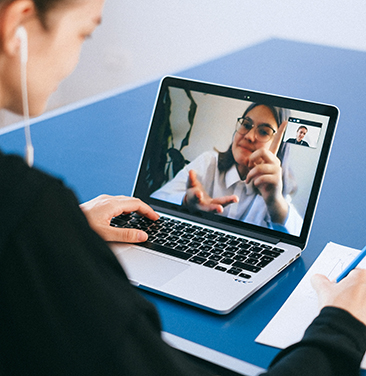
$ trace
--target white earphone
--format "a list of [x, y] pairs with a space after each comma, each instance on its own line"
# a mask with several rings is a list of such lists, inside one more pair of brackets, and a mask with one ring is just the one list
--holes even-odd
[[22, 99], [24, 122], [24, 126], [26, 142], [26, 160], [29, 166], [32, 166], [34, 161], [34, 149], [32, 144], [30, 131], [29, 108], [28, 100], [27, 79], [27, 72], [28, 50], [28, 37], [26, 29], [22, 26], [19, 26], [16, 31], [16, 36], [20, 41], [20, 53], [21, 75], [21, 85]]
[[28, 37], [26, 29], [22, 26], [19, 26], [16, 31], [16, 36], [20, 41], [20, 52], [21, 62], [22, 64], [27, 63], [28, 57]]

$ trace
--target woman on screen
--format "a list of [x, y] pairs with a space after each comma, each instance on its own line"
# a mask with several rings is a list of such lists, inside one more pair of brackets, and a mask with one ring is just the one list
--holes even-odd
[[178, 204], [186, 205], [191, 211], [200, 210], [214, 212], [230, 218], [292, 234], [299, 235], [303, 220], [291, 204], [291, 194], [294, 190], [294, 185], [287, 173], [281, 166], [281, 162], [277, 155], [287, 123], [284, 116], [284, 110], [259, 103], [253, 103], [247, 108], [242, 117], [238, 118], [235, 131], [231, 145], [226, 152], [205, 152], [180, 171], [174, 179], [152, 194], [151, 197]]

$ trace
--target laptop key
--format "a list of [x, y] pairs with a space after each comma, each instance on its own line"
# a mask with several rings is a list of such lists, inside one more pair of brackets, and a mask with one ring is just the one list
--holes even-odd
[[252, 252], [254, 253], [251, 253], [248, 257], [252, 258], [253, 259], [257, 259], [257, 260], [261, 259], [262, 255], [263, 254]]
[[221, 243], [217, 243], [214, 247], [215, 249], [220, 250], [224, 250], [226, 247], [226, 245]]
[[201, 245], [202, 244], [194, 241], [193, 240], [190, 244], [189, 242], [189, 246], [192, 248], [199, 248]]
[[262, 248], [257, 246], [253, 247], [250, 249], [252, 252], [261, 252], [262, 250]]
[[247, 243], [243, 243], [238, 246], [243, 250], [247, 250], [253, 246]]
[[210, 253], [211, 251], [211, 254], [219, 255], [222, 254], [223, 250], [218, 249], [214, 248], [215, 249], [211, 249]]
[[205, 251], [203, 251], [199, 253], [198, 256], [203, 257], [207, 259], [211, 254], [212, 253]]
[[236, 255], [234, 258], [234, 260], [239, 261], [244, 261], [247, 257], [243, 255]]
[[166, 243], [166, 240], [165, 239], [161, 239], [159, 238], [155, 240], [154, 243], [155, 244], [162, 245]]
[[184, 231], [178, 231], [174, 230], [171, 232], [171, 236], [175, 236], [180, 237], [184, 235]]
[[210, 260], [219, 261], [223, 258], [219, 255], [211, 255], [209, 258]]
[[212, 240], [206, 239], [203, 243], [204, 245], [212, 247], [213, 246], [217, 243], [216, 242]]
[[180, 251], [184, 251], [184, 252], [188, 250], [189, 247], [184, 245], [180, 245], [180, 244], [176, 246], [175, 249]]
[[216, 266], [215, 269], [220, 271], [224, 272], [228, 269], [227, 268], [220, 266]]
[[257, 265], [258, 267], [263, 268], [269, 264], [271, 262], [269, 261], [263, 261], [261, 260]]
[[210, 252], [212, 248], [211, 246], [210, 246], [203, 245], [199, 247], [200, 250], [206, 252]]
[[264, 256], [259, 260], [262, 261], [266, 262], [268, 263], [274, 260], [274, 258], [268, 256]]
[[191, 227], [187, 228], [186, 228], [183, 230], [187, 233], [192, 234], [196, 232], [196, 229], [195, 229]]
[[232, 246], [236, 246], [240, 245], [240, 241], [232, 239], [233, 240], [229, 240], [228, 244]]
[[231, 258], [235, 256], [235, 253], [231, 252], [225, 252], [221, 255], [228, 258]]
[[233, 246], [230, 246], [226, 247], [225, 251], [230, 252], [237, 253], [239, 250], [239, 248]]
[[164, 254], [176, 257], [184, 260], [188, 260], [192, 255], [178, 250], [165, 247], [159, 244], [148, 242], [140, 243], [139, 245], [152, 250], [163, 253]]
[[255, 265], [259, 262], [258, 261], [257, 259], [249, 258], [244, 262], [247, 264], [251, 265]]
[[189, 261], [197, 264], [203, 264], [206, 260], [207, 259], [198, 256], [194, 256], [190, 258]]
[[218, 265], [218, 263], [212, 260], [210, 260], [206, 262], [202, 265], [210, 268], [213, 268]]
[[261, 269], [260, 267], [251, 265], [241, 262], [237, 261], [231, 266], [235, 267], [249, 271], [256, 273], [260, 271]]
[[272, 250], [273, 251], [268, 250], [264, 250], [263, 252], [262, 250], [262, 254], [267, 256], [274, 257], [274, 258], [280, 256], [280, 253], [276, 252]]
[[176, 243], [171, 241], [167, 241], [164, 245], [167, 247], [171, 248], [175, 248], [177, 244]]
[[176, 236], [171, 235], [167, 237], [166, 240], [169, 241], [173, 242], [177, 242], [180, 238]]
[[234, 268], [230, 269], [226, 272], [233, 275], [237, 275], [242, 271], [239, 269]]
[[241, 251], [237, 252], [238, 255], [242, 255], [245, 256], [250, 254], [251, 252], [247, 250], [239, 250]]
[[186, 254], [187, 253], [191, 255], [196, 254], [200, 252], [198, 249], [194, 248], [189, 248], [186, 250]]
[[221, 263], [227, 265], [231, 265], [234, 261], [233, 259], [227, 258], [223, 258], [225, 259], [221, 260]]
[[276, 248], [272, 248], [272, 250], [276, 252], [281, 253], [285, 252], [285, 250], [284, 249]]
[[161, 231], [158, 233], [159, 238], [165, 238], [169, 237], [169, 233]]
[[182, 236], [181, 238], [186, 240], [187, 241], [188, 241], [194, 238], [194, 235], [190, 233], [187, 233], [183, 235]]

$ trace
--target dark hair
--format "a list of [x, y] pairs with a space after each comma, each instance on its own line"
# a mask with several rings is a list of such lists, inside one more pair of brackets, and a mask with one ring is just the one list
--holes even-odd
[[297, 130], [298, 131], [301, 129], [306, 129], [304, 130], [308, 131], [308, 128], [306, 126], [302, 125], [300, 125]]
[[285, 120], [285, 111], [284, 109], [279, 107], [275, 107], [271, 105], [260, 103], [252, 103], [245, 111], [243, 115], [244, 118], [250, 111], [251, 111], [256, 107], [260, 106], [264, 106], [268, 108], [272, 113], [272, 114], [274, 117], [278, 127], [282, 124], [281, 123]]
[[[266, 104], [261, 103], [257, 103], [253, 102], [244, 112], [243, 117], [244, 117], [252, 110], [256, 107], [262, 105], [268, 108], [272, 113], [276, 122], [278, 128], [285, 119], [286, 113], [284, 109]], [[226, 172], [236, 163], [232, 151], [232, 143], [226, 152], [219, 152], [218, 161], [218, 168], [220, 172]]]
[[38, 14], [40, 20], [45, 29], [48, 29], [50, 25], [47, 22], [47, 14], [52, 10], [58, 7], [69, 5], [75, 3], [80, 0], [33, 0], [34, 3], [36, 7]]
[[[70, 3], [77, 2], [74, 0], [33, 0], [36, 10], [40, 19], [42, 23], [45, 28], [49, 28], [46, 21], [46, 17], [48, 13], [48, 12], [57, 7], [63, 5], [72, 4]], [[0, 0], [0, 6], [3, 5], [8, 5], [12, 3], [17, 0]]]

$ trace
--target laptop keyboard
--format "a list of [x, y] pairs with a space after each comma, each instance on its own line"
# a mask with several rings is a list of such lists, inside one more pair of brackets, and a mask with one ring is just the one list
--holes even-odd
[[140, 246], [159, 252], [211, 268], [247, 279], [251, 278], [251, 273], [257, 273], [286, 250], [227, 234], [217, 231], [200, 227], [174, 219], [162, 216], [156, 222], [132, 212], [132, 214], [123, 214], [112, 219], [111, 226], [118, 227], [139, 229], [145, 231], [148, 235], [148, 240], [143, 243], [139, 243]]

